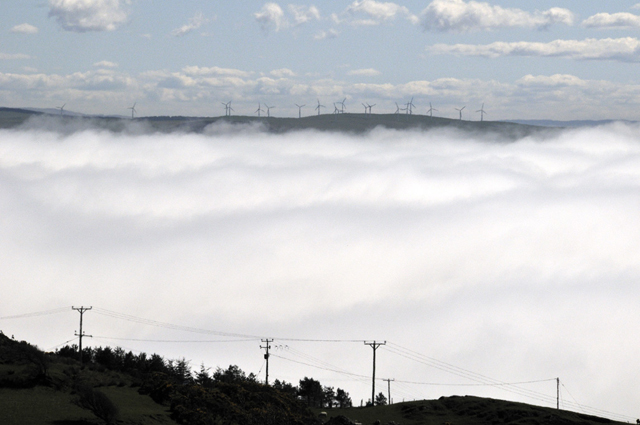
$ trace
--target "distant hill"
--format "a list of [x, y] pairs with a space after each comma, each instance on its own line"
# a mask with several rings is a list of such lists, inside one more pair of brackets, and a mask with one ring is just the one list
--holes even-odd
[[117, 117], [77, 116], [55, 114], [46, 114], [41, 111], [0, 108], [0, 128], [11, 128], [24, 127], [44, 129], [58, 129], [62, 131], [72, 131], [91, 128], [104, 129], [116, 132], [143, 132], [147, 131], [168, 132], [195, 132], [200, 133], [232, 130], [234, 127], [251, 126], [273, 133], [308, 130], [346, 132], [351, 133], [364, 133], [379, 127], [402, 130], [453, 129], [491, 135], [499, 138], [514, 139], [543, 131], [540, 127], [509, 122], [487, 121], [482, 122], [457, 120], [419, 115], [393, 114], [359, 114], [355, 113], [315, 115], [301, 118], [252, 117], [246, 116], [212, 117], [196, 117], [168, 116], [146, 117], [132, 119]]
[[504, 122], [509, 122], [535, 126], [550, 127], [562, 127], [566, 128], [585, 127], [593, 127], [610, 124], [616, 122], [621, 122], [629, 124], [637, 123], [637, 121], [621, 120], [573, 120], [567, 121], [545, 120], [507, 120]]

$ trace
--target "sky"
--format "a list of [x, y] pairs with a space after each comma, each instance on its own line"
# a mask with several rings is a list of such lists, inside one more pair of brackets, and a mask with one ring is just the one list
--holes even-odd
[[127, 108], [135, 103], [139, 116], [168, 115], [217, 116], [225, 114], [221, 102], [232, 101], [233, 114], [254, 115], [259, 106], [271, 105], [273, 116], [297, 117], [297, 105], [306, 105], [301, 113], [311, 115], [320, 101], [322, 113], [331, 113], [334, 103], [346, 98], [347, 112], [365, 112], [362, 103], [374, 104], [373, 113], [391, 113], [414, 97], [415, 113], [425, 114], [431, 103], [439, 116], [457, 118], [456, 108], [466, 107], [464, 119], [479, 120], [479, 110], [484, 102], [488, 119], [618, 119], [635, 120], [640, 102], [640, 85], [637, 68], [640, 57], [640, 3], [634, 1], [587, 2], [582, 0], [500, 1], [489, 2], [457, 0], [382, 2], [371, 0], [294, 2], [277, 2], [190, 0], [3, 0], [0, 21], [0, 106], [52, 108], [66, 104], [66, 110], [94, 114], [128, 114]]
[[377, 350], [377, 392], [387, 390], [385, 379], [391, 379], [391, 397], [397, 401], [470, 394], [556, 407], [556, 377], [561, 379], [561, 408], [629, 421], [637, 419], [640, 313], [638, 309], [640, 270], [640, 141], [638, 125], [618, 123], [595, 128], [559, 131], [510, 141], [454, 131], [397, 131], [378, 129], [363, 136], [307, 131], [273, 135], [251, 126], [233, 128], [214, 123], [201, 134], [153, 134], [134, 122], [127, 133], [77, 129], [51, 118], [38, 118], [18, 130], [0, 130], [0, 287], [0, 331], [48, 350], [75, 343], [80, 315], [70, 307], [93, 307], [84, 314], [85, 346], [120, 346], [135, 352], [158, 353], [169, 359], [186, 358], [194, 368], [238, 366], [265, 379], [264, 339], [273, 337], [270, 378], [296, 383], [305, 376], [348, 391], [357, 406], [371, 396], [372, 349], [364, 342], [387, 342]]

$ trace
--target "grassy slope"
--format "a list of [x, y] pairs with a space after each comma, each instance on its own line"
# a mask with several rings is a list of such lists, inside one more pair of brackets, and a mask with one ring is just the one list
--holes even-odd
[[370, 408], [328, 409], [323, 409], [329, 418], [340, 416], [345, 416], [354, 421], [364, 424], [371, 424], [378, 420], [383, 424], [391, 422], [406, 425], [440, 425], [448, 423], [452, 425], [485, 425], [489, 424], [530, 425], [560, 424], [571, 425], [583, 425], [612, 424], [619, 423], [610, 420], [573, 412], [506, 401], [468, 396], [460, 397], [443, 397], [437, 400], [428, 400], [412, 402], [408, 402]]
[[132, 378], [127, 375], [92, 367], [81, 367], [78, 362], [52, 355], [48, 355], [48, 377], [44, 380], [33, 379], [38, 369], [36, 364], [28, 359], [28, 353], [25, 349], [26, 343], [9, 340], [5, 335], [0, 335], [0, 425], [90, 425], [103, 423], [89, 411], [82, 409], [71, 402], [75, 397], [72, 389], [75, 382], [83, 382], [104, 392], [118, 408], [120, 412], [120, 425], [161, 425], [176, 424], [170, 418], [167, 408], [154, 402], [150, 397], [139, 394]]

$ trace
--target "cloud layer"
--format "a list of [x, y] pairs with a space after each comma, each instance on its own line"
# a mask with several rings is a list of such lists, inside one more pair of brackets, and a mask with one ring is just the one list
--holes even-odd
[[[272, 136], [249, 129], [229, 134], [223, 127], [209, 128], [210, 135], [121, 135], [83, 131], [67, 134], [37, 131], [0, 131], [0, 256], [3, 260], [3, 294], [0, 305], [4, 315], [26, 313], [80, 303], [187, 326], [275, 338], [380, 339], [509, 383], [559, 377], [580, 404], [625, 414], [636, 410], [638, 371], [629, 367], [640, 348], [630, 335], [638, 332], [640, 225], [636, 219], [640, 189], [640, 142], [637, 127], [614, 127], [561, 133], [551, 138], [498, 143], [461, 134], [377, 131], [365, 137], [308, 133]], [[119, 321], [95, 313], [85, 317], [86, 330], [96, 337], [90, 344], [123, 344], [126, 348], [177, 356], [210, 366], [238, 365], [257, 374], [262, 360], [257, 340], [246, 346], [234, 344], [158, 344], [112, 339], [117, 338], [192, 340], [203, 337]], [[496, 387], [455, 387], [469, 381], [393, 354], [390, 347], [378, 351], [378, 373], [402, 381], [449, 383], [451, 387], [399, 384], [395, 397], [431, 398], [462, 391], [479, 395], [523, 399]], [[295, 349], [365, 377], [370, 373], [370, 351], [361, 344], [306, 344], [293, 341], [275, 341], [292, 349], [277, 354], [295, 360]], [[48, 348], [72, 338], [78, 317], [71, 310], [66, 316], [0, 322], [3, 330]], [[346, 388], [356, 400], [367, 395], [368, 382], [277, 359], [270, 365], [272, 377], [292, 381], [311, 375], [325, 384]], [[554, 406], [555, 386], [538, 388]]]
[[480, 56], [490, 58], [495, 58], [505, 56], [556, 57], [568, 58], [578, 60], [614, 60], [624, 62], [640, 62], [640, 41], [634, 37], [626, 37], [624, 38], [617, 38], [574, 40], [555, 40], [547, 43], [537, 42], [496, 42], [485, 45], [457, 44], [453, 45], [437, 44], [427, 48], [430, 52], [438, 54], [454, 54], [464, 56]]

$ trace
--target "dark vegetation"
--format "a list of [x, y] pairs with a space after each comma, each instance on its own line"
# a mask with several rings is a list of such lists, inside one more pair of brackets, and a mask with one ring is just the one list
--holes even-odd
[[282, 133], [299, 130], [310, 130], [355, 133], [359, 134], [368, 132], [379, 127], [398, 130], [411, 129], [423, 130], [441, 128], [455, 129], [467, 132], [487, 134], [495, 138], [511, 140], [538, 133], [552, 131], [546, 128], [509, 122], [490, 121], [478, 122], [419, 115], [393, 114], [362, 114], [354, 113], [314, 115], [301, 118], [253, 117], [248, 116], [202, 117], [163, 116], [129, 119], [113, 117], [89, 117], [63, 116], [52, 114], [43, 114], [25, 110], [8, 108], [0, 108], [0, 128], [31, 128], [50, 129], [74, 131], [81, 129], [101, 129], [117, 132], [126, 132], [137, 133], [150, 131], [154, 132], [188, 132], [203, 133], [219, 131], [221, 127], [231, 127], [254, 126], [270, 133]]
[[615, 423], [607, 419], [566, 411], [512, 402], [467, 396], [444, 397], [437, 399], [386, 405], [386, 399], [382, 393], [377, 396], [375, 406], [353, 407], [348, 393], [340, 388], [326, 387], [306, 376], [298, 385], [276, 380], [270, 387], [257, 381], [256, 377], [232, 365], [226, 369], [218, 368], [212, 373], [203, 366], [194, 374], [186, 360], [166, 360], [158, 355], [137, 354], [107, 347], [87, 348], [83, 349], [83, 364], [77, 361], [77, 348], [66, 346], [53, 353], [45, 353], [24, 341], [15, 341], [0, 333], [0, 425], [20, 424], [83, 425], [111, 424], [136, 425], [172, 424], [209, 425], [348, 425], [359, 423], [365, 425], [502, 425], [589, 425]]

